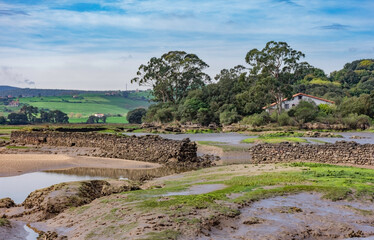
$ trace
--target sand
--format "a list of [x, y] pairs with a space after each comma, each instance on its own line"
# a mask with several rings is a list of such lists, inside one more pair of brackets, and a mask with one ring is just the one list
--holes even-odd
[[106, 168], [129, 169], [146, 169], [162, 167], [162, 165], [155, 163], [128, 160], [116, 159], [93, 157], [70, 156], [57, 154], [58, 155], [46, 154], [0, 154], [0, 177], [13, 176], [33, 172], [77, 167], [98, 168]]

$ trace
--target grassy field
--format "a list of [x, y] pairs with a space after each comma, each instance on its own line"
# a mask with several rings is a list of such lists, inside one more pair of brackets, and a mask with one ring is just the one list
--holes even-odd
[[[109, 116], [107, 120], [108, 123], [127, 123], [126, 116], [128, 111], [141, 107], [147, 108], [150, 104], [143, 95], [147, 93], [135, 93], [127, 98], [119, 96], [110, 96], [95, 94], [83, 94], [75, 98], [69, 95], [64, 96], [38, 97], [30, 97], [20, 98], [19, 100], [21, 104], [26, 104], [37, 107], [40, 109], [56, 110], [60, 110], [69, 115], [70, 123], [84, 123], [90, 115], [97, 113], [101, 113], [114, 116]], [[4, 111], [7, 109], [14, 112], [19, 111], [20, 107], [11, 107], [0, 105], [0, 113], [6, 117], [10, 112]]]

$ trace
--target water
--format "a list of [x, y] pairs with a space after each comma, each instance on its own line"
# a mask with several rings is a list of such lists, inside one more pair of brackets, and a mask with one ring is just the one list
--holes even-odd
[[[312, 139], [320, 140], [329, 143], [334, 143], [337, 141], [352, 141], [356, 142], [360, 144], [374, 144], [374, 133], [368, 132], [343, 132], [339, 133], [335, 133], [343, 136], [343, 138], [304, 138], [306, 139], [313, 143]], [[365, 137], [362, 139], [351, 139], [352, 136], [356, 136]]]
[[193, 195], [204, 194], [212, 192], [218, 190], [220, 190], [226, 187], [226, 185], [222, 184], [203, 184], [201, 185], [195, 185], [191, 187], [187, 190], [186, 191], [174, 192], [169, 192], [165, 194], [161, 195], [164, 196], [180, 196]]
[[9, 197], [14, 200], [16, 204], [22, 203], [31, 192], [35, 190], [51, 186], [52, 185], [64, 182], [80, 181], [87, 180], [100, 179], [104, 178], [100, 176], [82, 176], [62, 174], [55, 173], [39, 172], [35, 172], [16, 176], [6, 177], [0, 177], [0, 199], [3, 198]]
[[234, 133], [207, 133], [203, 134], [199, 133], [195, 134], [161, 134], [139, 133], [126, 133], [126, 135], [134, 135], [138, 136], [151, 135], [158, 135], [163, 138], [175, 140], [183, 140], [184, 138], [188, 138], [192, 141], [209, 141], [220, 142], [230, 144], [236, 144], [234, 145], [240, 144], [241, 141], [247, 138], [249, 138], [253, 137], [254, 138], [258, 136], [249, 136], [244, 134]]
[[[209, 141], [220, 142], [225, 143], [231, 145], [243, 145], [248, 146], [251, 144], [242, 144], [241, 141], [247, 138], [257, 138], [257, 136], [249, 136], [244, 134], [234, 133], [218, 133], [196, 134], [161, 134], [139, 133], [127, 133], [127, 135], [134, 135], [138, 136], [151, 135], [158, 135], [164, 138], [176, 140], [181, 140], [188, 137], [192, 141]], [[314, 144], [313, 140], [320, 140], [329, 143], [334, 143], [337, 141], [352, 141], [356, 142], [360, 144], [374, 144], [374, 133], [368, 132], [337, 132], [336, 134], [342, 135], [344, 138], [309, 138], [305, 137], [310, 143]], [[363, 139], [349, 139], [354, 136], [366, 137]]]
[[24, 225], [24, 230], [29, 234], [26, 236], [26, 240], [36, 240], [39, 235], [37, 232], [36, 232], [31, 228], [27, 225]]

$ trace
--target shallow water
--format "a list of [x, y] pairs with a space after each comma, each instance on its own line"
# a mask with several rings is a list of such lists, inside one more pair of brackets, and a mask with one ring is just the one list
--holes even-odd
[[211, 192], [222, 189], [226, 187], [226, 185], [222, 184], [204, 184], [200, 185], [195, 185], [185, 191], [175, 192], [169, 192], [165, 194], [161, 195], [164, 196], [180, 196], [193, 195], [210, 193]]
[[134, 135], [138, 136], [151, 135], [158, 135], [163, 138], [175, 140], [183, 140], [184, 138], [188, 138], [192, 141], [209, 141], [220, 142], [230, 144], [240, 144], [241, 141], [247, 138], [255, 137], [257, 136], [248, 136], [243, 134], [235, 133], [207, 133], [203, 134], [199, 133], [195, 134], [161, 134], [141, 133], [126, 133], [126, 135]]
[[36, 240], [39, 235], [38, 233], [37, 233], [32, 229], [28, 226], [26, 225], [24, 225], [24, 230], [29, 234], [26, 236], [26, 240]]
[[[306, 139], [313, 143], [312, 139], [320, 140], [329, 143], [334, 143], [337, 141], [352, 141], [356, 142], [360, 144], [374, 144], [374, 133], [368, 132], [343, 132], [339, 133], [335, 133], [343, 136], [343, 138], [304, 138]], [[356, 136], [365, 137], [362, 139], [351, 139], [352, 136]]]
[[3, 198], [9, 197], [14, 200], [17, 204], [22, 203], [31, 192], [35, 190], [51, 186], [52, 185], [64, 182], [78, 181], [98, 179], [104, 179], [100, 176], [82, 176], [62, 174], [55, 173], [39, 172], [29, 173], [21, 175], [8, 177], [0, 177], [0, 199]]
[[78, 176], [89, 176], [93, 177], [98, 176], [105, 178], [118, 179], [127, 180], [125, 179], [134, 180], [146, 180], [157, 177], [161, 177], [185, 171], [187, 169], [179, 168], [181, 169], [164, 167], [148, 169], [123, 169], [101, 168], [84, 168], [80, 167], [76, 168], [53, 170], [49, 170], [45, 172], [64, 174]]
[[[232, 145], [240, 145], [249, 146], [252, 144], [242, 144], [241, 141], [247, 138], [255, 138], [258, 136], [248, 136], [244, 134], [234, 133], [218, 133], [196, 134], [161, 134], [139, 133], [125, 133], [128, 135], [144, 136], [145, 135], [158, 135], [164, 138], [176, 140], [181, 140], [188, 137], [192, 141], [210, 141], [226, 143]], [[329, 143], [334, 143], [337, 141], [352, 141], [356, 142], [360, 144], [368, 144], [366, 143], [374, 144], [374, 133], [370, 132], [337, 132], [336, 134], [342, 135], [344, 138], [303, 138], [310, 141], [310, 143], [314, 144], [313, 140], [320, 140]], [[349, 139], [354, 136], [366, 137], [363, 139]]]

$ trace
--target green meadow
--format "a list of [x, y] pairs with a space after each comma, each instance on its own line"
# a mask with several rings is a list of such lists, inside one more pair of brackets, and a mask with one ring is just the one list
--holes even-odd
[[[20, 98], [19, 100], [21, 104], [26, 104], [37, 107], [40, 109], [60, 110], [68, 114], [70, 123], [84, 123], [90, 115], [97, 113], [102, 113], [108, 115], [107, 122], [110, 123], [127, 123], [126, 116], [127, 112], [133, 109], [142, 107], [147, 108], [150, 104], [147, 99], [137, 98], [127, 98], [120, 96], [108, 96], [101, 94], [82, 94], [75, 98], [69, 95], [63, 96], [37, 97], [28, 97]], [[4, 115], [8, 115], [10, 113], [3, 111], [5, 107], [13, 111], [18, 111], [20, 107], [16, 108], [12, 108], [1, 105], [0, 110]]]

